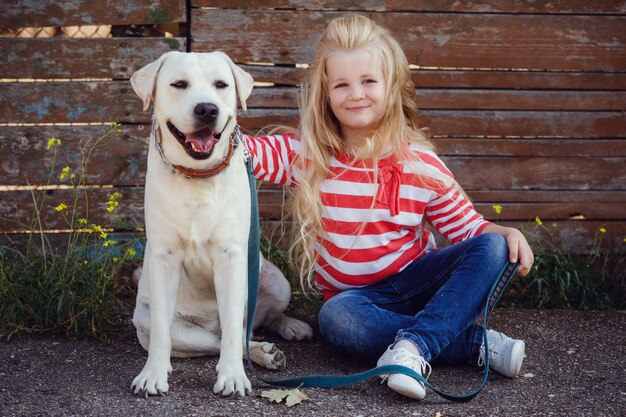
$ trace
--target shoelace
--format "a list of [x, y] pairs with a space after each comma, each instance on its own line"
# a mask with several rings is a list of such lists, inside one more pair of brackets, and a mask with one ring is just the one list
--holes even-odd
[[[490, 356], [489, 357], [490, 361], [495, 360], [494, 352], [499, 351], [501, 346], [505, 341], [505, 336], [498, 333], [496, 333], [491, 336], [488, 336], [489, 352]], [[483, 342], [480, 348], [478, 362], [479, 367], [484, 365], [485, 359], [485, 347]]]
[[[392, 359], [394, 364], [404, 366], [409, 368], [420, 373], [427, 381], [432, 371], [431, 365], [426, 361], [424, 360], [422, 356], [412, 354], [408, 352], [399, 352], [394, 355]], [[388, 374], [383, 377], [381, 384], [385, 382], [390, 375]]]

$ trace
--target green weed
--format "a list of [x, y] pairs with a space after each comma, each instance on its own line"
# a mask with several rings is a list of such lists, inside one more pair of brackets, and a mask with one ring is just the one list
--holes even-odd
[[[16, 332], [25, 330], [62, 331], [69, 335], [87, 335], [104, 338], [119, 325], [123, 297], [119, 297], [120, 286], [118, 276], [122, 268], [136, 257], [135, 240], [121, 242], [110, 237], [109, 216], [103, 225], [89, 223], [89, 204], [85, 187], [85, 174], [92, 152], [98, 148], [107, 144], [109, 138], [120, 130], [120, 125], [114, 124], [98, 139], [81, 142], [82, 164], [75, 172], [68, 166], [61, 169], [59, 175], [56, 163], [57, 148], [62, 145], [60, 139], [52, 138], [48, 143], [48, 149], [52, 154], [52, 167], [47, 186], [58, 179], [70, 186], [73, 191], [71, 200], [57, 205], [54, 209], [64, 221], [66, 233], [50, 234], [42, 228], [41, 213], [49, 202], [48, 193], [36, 190], [32, 192], [35, 210], [31, 225], [21, 225], [28, 231], [26, 241], [12, 242], [9, 235], [4, 238], [10, 242], [0, 248], [0, 334], [9, 336]], [[112, 192], [107, 201], [103, 203], [107, 212], [112, 216], [119, 206], [120, 193]]]

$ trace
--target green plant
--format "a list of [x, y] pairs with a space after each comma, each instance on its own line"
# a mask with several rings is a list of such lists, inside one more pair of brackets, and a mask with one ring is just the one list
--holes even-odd
[[[25, 226], [28, 236], [24, 241], [0, 247], [0, 334], [10, 335], [21, 330], [61, 330], [70, 335], [88, 335], [105, 338], [120, 322], [120, 305], [118, 274], [127, 263], [136, 257], [135, 239], [123, 242], [111, 238], [110, 219], [118, 207], [121, 194], [112, 191], [107, 201], [103, 203], [108, 216], [103, 224], [94, 224], [89, 222], [90, 208], [85, 177], [91, 154], [100, 147], [106, 146], [112, 135], [120, 131], [119, 124], [112, 124], [100, 138], [81, 142], [81, 164], [76, 173], [68, 166], [61, 169], [59, 179], [68, 184], [72, 192], [71, 200], [57, 205], [53, 209], [63, 218], [65, 233], [51, 234], [43, 229], [42, 214], [50, 203], [49, 193], [33, 190], [32, 196], [35, 207], [31, 224]], [[52, 154], [52, 166], [47, 184], [51, 184], [58, 169], [56, 165], [57, 151], [62, 142], [53, 137], [48, 143], [48, 149]]]
[[[544, 226], [540, 219], [536, 218], [534, 228], [523, 231], [533, 246], [535, 262], [531, 271], [527, 277], [514, 279], [507, 290], [503, 299], [503, 304], [521, 307], [540, 308], [558, 308], [584, 310], [601, 309], [621, 309], [625, 307], [626, 286], [626, 257], [623, 252], [612, 252], [603, 248], [602, 244], [606, 229], [600, 228], [595, 235], [588, 253], [581, 255], [564, 252], [560, 247], [559, 243], [552, 230]], [[556, 228], [557, 224], [552, 224], [552, 229]]]

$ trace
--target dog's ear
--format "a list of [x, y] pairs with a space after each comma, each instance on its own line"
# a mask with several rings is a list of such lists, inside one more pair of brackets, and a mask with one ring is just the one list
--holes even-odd
[[132, 75], [130, 79], [131, 84], [135, 92], [143, 101], [143, 110], [146, 111], [149, 107], [150, 103], [154, 100], [154, 95], [156, 84], [157, 76], [163, 64], [169, 55], [174, 52], [169, 52], [162, 55], [155, 61], [145, 66], [134, 73]]
[[252, 92], [253, 86], [254, 81], [252, 76], [234, 63], [229, 56], [221, 52], [219, 52], [225, 59], [229, 65], [233, 74], [236, 84], [236, 88], [238, 96], [241, 106], [244, 111], [247, 110], [246, 101]]

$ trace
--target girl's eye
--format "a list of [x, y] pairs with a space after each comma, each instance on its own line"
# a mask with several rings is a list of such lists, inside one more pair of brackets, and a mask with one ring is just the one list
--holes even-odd
[[228, 87], [229, 85], [225, 82], [221, 81], [217, 81], [215, 84], [215, 87], [218, 89], [224, 89]]
[[189, 85], [187, 81], [181, 80], [180, 80], [170, 84], [175, 88], [180, 89], [184, 89], [188, 88]]
[[340, 88], [345, 87], [348, 85], [345, 83], [342, 83], [335, 85], [334, 89], [335, 88]]
[[376, 83], [377, 81], [373, 79], [368, 79], [364, 80], [364, 83]]

